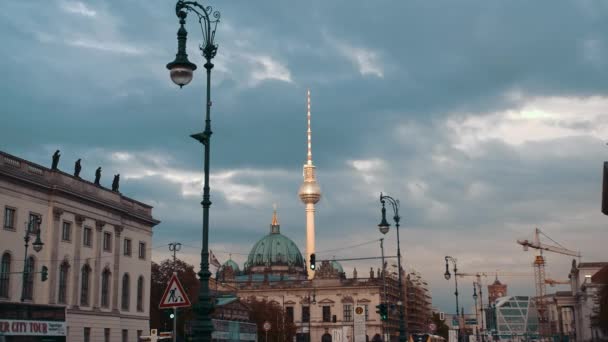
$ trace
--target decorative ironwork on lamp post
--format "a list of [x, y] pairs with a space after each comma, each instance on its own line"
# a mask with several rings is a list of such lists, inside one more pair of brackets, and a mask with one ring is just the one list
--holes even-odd
[[[32, 244], [34, 251], [38, 253], [42, 250], [44, 244], [41, 240], [40, 236], [41, 232], [40, 228], [41, 220], [38, 216], [27, 223], [26, 224], [26, 230], [24, 238], [25, 246], [25, 253], [23, 270], [22, 275], [22, 287], [21, 302], [24, 302], [26, 298], [26, 287], [29, 282], [29, 277], [33, 277], [35, 270], [30, 270], [29, 260], [28, 255], [28, 250], [30, 239], [30, 234], [36, 234], [36, 240]], [[33, 279], [32, 281], [32, 287], [33, 285]]]
[[455, 293], [454, 291], [456, 302], [456, 311], [455, 316], [458, 321], [458, 340], [461, 341], [461, 334], [460, 319], [458, 319], [459, 313], [458, 285], [457, 280], [457, 259], [450, 256], [445, 256], [445, 262], [446, 270], [444, 274], [445, 279], [448, 280], [452, 277], [449, 270], [449, 262], [453, 263], [453, 268], [455, 284]]
[[203, 208], [203, 226], [201, 260], [201, 269], [199, 273], [200, 285], [197, 303], [194, 308], [195, 316], [192, 326], [193, 341], [210, 341], [213, 328], [211, 315], [214, 307], [210, 294], [209, 281], [211, 274], [209, 270], [209, 251], [208, 247], [209, 233], [209, 209], [211, 204], [210, 197], [209, 177], [210, 151], [210, 139], [212, 134], [210, 120], [211, 101], [210, 96], [210, 89], [211, 71], [214, 65], [211, 61], [217, 53], [218, 45], [214, 42], [216, 29], [220, 16], [220, 12], [216, 11], [210, 6], [205, 7], [194, 1], [187, 1], [179, 0], [176, 4], [176, 14], [179, 19], [180, 27], [177, 32], [178, 48], [175, 60], [167, 64], [172, 81], [181, 87], [190, 83], [193, 77], [193, 71], [197, 68], [195, 64], [190, 62], [187, 57], [186, 48], [187, 32], [184, 26], [188, 11], [197, 15], [204, 41], [198, 46], [205, 60], [206, 77], [206, 104], [205, 127], [203, 132], [190, 135], [204, 145], [204, 172], [203, 199], [201, 203]]
[[400, 244], [399, 229], [400, 225], [399, 206], [400, 205], [399, 201], [387, 195], [380, 193], [380, 201], [382, 205], [381, 213], [382, 213], [381, 221], [378, 227], [381, 233], [384, 234], [388, 233], [390, 226], [386, 219], [386, 214], [385, 203], [387, 202], [392, 206], [394, 214], [393, 218], [395, 222], [397, 237], [397, 248], [398, 272], [399, 306], [399, 342], [404, 342], [408, 340], [407, 335], [407, 322], [405, 318], [404, 307], [405, 302], [403, 294], [403, 283], [402, 274]]

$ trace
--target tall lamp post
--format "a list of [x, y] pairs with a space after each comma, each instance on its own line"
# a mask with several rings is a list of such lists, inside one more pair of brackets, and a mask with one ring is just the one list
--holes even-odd
[[478, 281], [473, 284], [479, 287], [480, 311], [481, 321], [481, 323], [480, 334], [481, 332], [481, 342], [485, 342], [485, 322], [484, 317], [485, 319], [483, 296], [483, 287], [479, 276], [477, 277]]
[[[37, 217], [26, 224], [26, 229], [24, 238], [25, 246], [25, 253], [23, 270], [22, 275], [22, 287], [21, 302], [24, 302], [27, 296], [26, 284], [28, 283], [28, 277], [33, 276], [30, 272], [30, 268], [28, 254], [28, 250], [30, 239], [30, 234], [36, 234], [36, 240], [32, 244], [34, 251], [38, 253], [42, 250], [44, 243], [41, 241], [40, 236], [41, 231], [40, 230], [41, 219]], [[34, 271], [32, 269], [32, 274]]]
[[395, 222], [397, 237], [397, 248], [398, 270], [399, 308], [399, 342], [403, 342], [407, 341], [407, 323], [405, 318], [404, 309], [403, 285], [402, 280], [401, 254], [400, 249], [399, 224], [400, 220], [399, 211], [399, 201], [391, 197], [380, 193], [380, 201], [382, 205], [381, 213], [382, 213], [381, 221], [378, 227], [381, 233], [384, 234], [388, 233], [390, 226], [386, 219], [386, 214], [385, 203], [387, 202], [392, 206], [394, 214], [393, 218]]
[[203, 206], [203, 226], [201, 260], [201, 269], [199, 273], [200, 285], [198, 296], [198, 303], [194, 309], [195, 317], [192, 326], [193, 341], [211, 341], [213, 326], [211, 316], [214, 305], [210, 297], [209, 280], [211, 274], [209, 270], [209, 252], [208, 248], [210, 195], [209, 180], [210, 148], [211, 129], [210, 120], [210, 111], [211, 107], [210, 90], [211, 71], [214, 65], [211, 61], [216, 55], [218, 46], [214, 43], [216, 28], [220, 18], [220, 13], [209, 6], [205, 7], [195, 1], [188, 1], [178, 0], [175, 9], [180, 25], [177, 33], [178, 49], [175, 60], [167, 64], [172, 81], [181, 87], [190, 83], [193, 77], [193, 72], [198, 67], [188, 60], [186, 50], [187, 31], [184, 26], [188, 11], [197, 15], [202, 32], [203, 40], [199, 47], [205, 60], [204, 66], [206, 70], [206, 104], [205, 127], [203, 132], [190, 135], [204, 145], [204, 178], [202, 208]]
[[477, 341], [480, 341], [479, 328], [479, 313], [477, 303], [478, 296], [477, 293], [477, 287], [476, 282], [473, 282], [473, 286], [474, 290], [473, 296], [475, 308], [476, 322], [476, 333]]
[[453, 263], [453, 268], [455, 284], [455, 292], [454, 292], [456, 300], [456, 311], [455, 316], [458, 320], [459, 324], [458, 325], [458, 340], [460, 341], [461, 340], [461, 336], [460, 321], [458, 318], [459, 312], [458, 286], [457, 279], [457, 259], [450, 256], [445, 256], [445, 262], [446, 270], [444, 274], [445, 279], [448, 280], [452, 277], [451, 276], [449, 269], [449, 262]]

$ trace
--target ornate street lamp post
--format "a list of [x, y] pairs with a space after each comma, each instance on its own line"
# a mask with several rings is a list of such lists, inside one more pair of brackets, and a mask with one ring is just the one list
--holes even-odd
[[473, 296], [475, 308], [476, 322], [476, 333], [477, 341], [480, 341], [479, 328], [479, 313], [477, 303], [478, 296], [477, 293], [477, 287], [476, 282], [473, 282], [474, 291]]
[[21, 302], [24, 302], [26, 298], [26, 285], [30, 276], [34, 277], [30, 273], [30, 269], [28, 254], [28, 250], [30, 239], [30, 234], [36, 234], [36, 240], [32, 244], [33, 249], [37, 253], [41, 251], [43, 247], [44, 243], [41, 241], [40, 236], [41, 231], [40, 230], [41, 219], [37, 217], [31, 220], [28, 225], [26, 222], [26, 229], [24, 238], [25, 246], [25, 253], [23, 270], [22, 275], [22, 287]]
[[456, 300], [456, 311], [455, 316], [458, 320], [459, 324], [458, 325], [458, 340], [460, 341], [461, 340], [461, 336], [460, 321], [458, 318], [459, 312], [458, 286], [457, 279], [457, 259], [450, 256], [445, 256], [445, 262], [446, 270], [444, 274], [445, 279], [448, 280], [452, 277], [451, 276], [449, 269], [449, 262], [452, 262], [453, 266], [454, 277], [455, 283], [455, 292], [454, 292]]
[[399, 342], [404, 342], [408, 340], [407, 335], [407, 323], [405, 318], [404, 307], [405, 300], [403, 294], [402, 270], [401, 263], [400, 241], [399, 232], [400, 223], [399, 208], [399, 201], [391, 197], [380, 193], [380, 201], [382, 205], [381, 211], [382, 215], [381, 221], [378, 227], [380, 232], [384, 234], [388, 233], [390, 226], [386, 219], [386, 214], [385, 203], [388, 202], [392, 206], [394, 214], [393, 218], [395, 222], [397, 237], [397, 248], [398, 268], [399, 310]]
[[210, 88], [211, 71], [214, 65], [210, 61], [215, 57], [218, 47], [214, 41], [217, 24], [220, 18], [220, 13], [209, 6], [205, 7], [194, 1], [187, 1], [179, 0], [176, 4], [176, 14], [179, 19], [180, 27], [177, 32], [178, 48], [175, 60], [167, 64], [172, 81], [181, 87], [188, 84], [192, 79], [196, 66], [187, 59], [186, 46], [187, 32], [184, 26], [188, 11], [192, 12], [197, 16], [202, 32], [203, 40], [199, 47], [206, 62], [204, 66], [207, 74], [205, 128], [203, 132], [190, 135], [204, 145], [204, 179], [202, 208], [203, 206], [203, 226], [201, 260], [201, 269], [199, 273], [200, 285], [197, 304], [194, 309], [195, 317], [192, 326], [193, 341], [210, 341], [213, 328], [211, 316], [214, 306], [210, 296], [209, 281], [211, 274], [209, 270], [209, 252], [208, 248], [210, 195], [209, 178], [210, 150], [211, 127], [210, 122], [210, 111], [211, 107]]

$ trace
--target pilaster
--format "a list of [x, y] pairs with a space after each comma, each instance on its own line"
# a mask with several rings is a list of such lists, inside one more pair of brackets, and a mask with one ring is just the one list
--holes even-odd
[[95, 255], [94, 272], [93, 295], [93, 310], [99, 310], [100, 295], [101, 273], [101, 263], [102, 237], [103, 228], [106, 223], [98, 219], [95, 223]]
[[49, 270], [51, 270], [52, 274], [49, 278], [49, 304], [56, 304], [57, 293], [58, 267], [58, 262], [59, 240], [61, 233], [61, 217], [64, 212], [64, 210], [55, 206], [53, 209], [53, 218], [52, 229], [48, 236], [51, 243], [48, 247], [50, 250], [50, 254], [51, 258]]
[[80, 271], [80, 264], [81, 254], [82, 238], [83, 224], [85, 220], [85, 217], [81, 215], [76, 215], [75, 217], [74, 252], [74, 262], [71, 269], [73, 279], [72, 284], [72, 294], [71, 308], [79, 308], [79, 299]]
[[119, 272], [120, 272], [119, 264], [120, 262], [120, 249], [121, 235], [124, 228], [117, 224], [114, 228], [114, 247], [113, 251], [114, 253], [113, 274], [112, 281], [113, 279], [112, 302], [112, 310], [117, 313], [120, 311], [119, 308], [118, 298], [119, 290], [119, 282], [122, 278]]

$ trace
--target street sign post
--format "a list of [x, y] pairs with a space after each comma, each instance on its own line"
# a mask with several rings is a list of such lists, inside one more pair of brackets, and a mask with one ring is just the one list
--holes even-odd
[[357, 305], [354, 309], [354, 342], [366, 342], [366, 324], [365, 311], [365, 307], [361, 305]]
[[171, 338], [171, 333], [167, 332], [161, 332], [159, 336], [158, 333], [157, 329], [151, 329], [150, 331], [150, 335], [148, 336], [140, 336], [139, 339], [143, 339], [147, 340], [151, 342], [156, 342], [160, 340], [167, 339]]
[[176, 329], [177, 315], [177, 307], [188, 307], [192, 305], [178, 278], [176, 273], [174, 272], [162, 297], [159, 306], [162, 309], [173, 308], [174, 312], [173, 321], [173, 341], [175, 342], [177, 333]]

